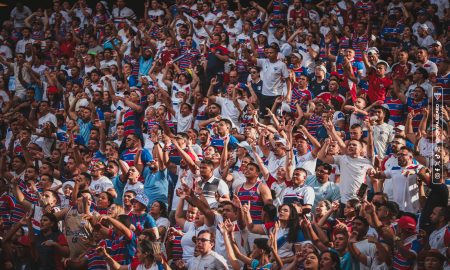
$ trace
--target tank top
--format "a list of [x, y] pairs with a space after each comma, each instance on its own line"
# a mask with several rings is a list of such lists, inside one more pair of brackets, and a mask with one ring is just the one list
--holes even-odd
[[248, 189], [244, 189], [244, 184], [242, 184], [238, 191], [237, 195], [243, 204], [249, 202], [250, 202], [250, 213], [254, 224], [262, 224], [262, 209], [264, 205], [262, 198], [258, 191], [259, 183], [260, 185], [261, 181], [257, 181], [254, 186]]

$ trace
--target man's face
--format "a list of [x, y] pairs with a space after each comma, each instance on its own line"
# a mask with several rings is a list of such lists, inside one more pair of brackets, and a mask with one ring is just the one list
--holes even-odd
[[276, 60], [277, 56], [277, 52], [276, 50], [272, 48], [268, 48], [267, 51], [267, 56], [271, 61]]
[[126, 148], [134, 148], [136, 144], [136, 138], [133, 136], [128, 136], [126, 140]]
[[357, 219], [355, 219], [352, 223], [352, 230], [358, 232], [359, 236], [362, 237], [367, 233], [367, 226], [361, 221]]
[[42, 164], [40, 168], [39, 167], [39, 171], [41, 175], [46, 174], [51, 174], [50, 167], [48, 164]]
[[300, 186], [305, 182], [306, 176], [305, 172], [300, 170], [295, 170], [293, 173], [292, 179], [292, 183], [297, 186]]
[[424, 50], [423, 49], [419, 49], [417, 52], [416, 56], [419, 61], [423, 61], [425, 60], [427, 56], [427, 52]]
[[113, 176], [117, 174], [118, 170], [118, 168], [115, 164], [109, 163], [106, 169], [106, 170], [108, 173], [108, 174]]
[[206, 232], [201, 234], [196, 237], [196, 248], [199, 253], [203, 255], [206, 254], [208, 254], [212, 249], [214, 245], [214, 243], [212, 243], [211, 236], [211, 234]]
[[385, 116], [384, 111], [381, 109], [375, 109], [371, 112], [373, 113], [371, 114], [378, 117], [378, 120], [383, 121], [383, 120]]
[[224, 220], [227, 219], [231, 219], [229, 220], [233, 221], [237, 219], [237, 214], [234, 210], [232, 206], [228, 204], [227, 204], [223, 206], [222, 211], [222, 215]]
[[403, 141], [402, 140], [397, 138], [398, 139], [394, 139], [391, 143], [391, 148], [394, 153], [397, 153], [399, 149], [405, 145]]
[[359, 155], [361, 151], [361, 143], [355, 140], [353, 140], [349, 142], [347, 146], [347, 151], [349, 155]]
[[430, 219], [433, 224], [437, 225], [439, 223], [440, 219], [440, 209], [439, 207], [435, 207], [432, 212], [430, 216]]
[[209, 137], [209, 132], [205, 130], [203, 130], [199, 132], [199, 141], [202, 143], [206, 143]]
[[334, 241], [335, 249], [338, 251], [342, 251], [346, 249], [347, 245], [348, 237], [347, 237], [342, 234], [337, 234]]
[[255, 166], [247, 166], [246, 170], [244, 172], [245, 177], [248, 178], [253, 179], [258, 177], [259, 173], [257, 169], [256, 170]]
[[319, 181], [323, 183], [323, 182], [327, 181], [330, 173], [330, 171], [329, 171], [322, 166], [319, 166], [316, 170], [316, 176]]
[[209, 179], [212, 175], [212, 169], [209, 165], [205, 164], [201, 164], [200, 167], [200, 174], [204, 179], [205, 177], [205, 180]]
[[25, 178], [28, 180], [33, 180], [37, 179], [37, 175], [36, 170], [31, 168], [27, 168], [25, 172]]
[[358, 140], [362, 135], [362, 129], [360, 128], [353, 128], [355, 129], [350, 129], [350, 138], [353, 139], [354, 139]]
[[133, 193], [128, 192], [124, 194], [123, 202], [125, 206], [131, 206], [131, 202], [133, 198], [134, 200], [134, 196], [135, 197]]
[[349, 60], [353, 59], [355, 54], [356, 53], [352, 50], [349, 49], [345, 51], [346, 58]]
[[407, 166], [411, 163], [412, 159], [411, 155], [406, 149], [402, 149], [404, 150], [400, 150], [397, 154], [398, 158], [398, 165], [402, 167], [406, 167]]
[[379, 76], [381, 76], [385, 74], [386, 69], [384, 65], [380, 64], [379, 63], [376, 67], [376, 74]]

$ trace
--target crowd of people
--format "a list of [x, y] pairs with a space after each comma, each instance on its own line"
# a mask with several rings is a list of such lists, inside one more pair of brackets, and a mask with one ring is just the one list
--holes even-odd
[[[359, 269], [450, 270], [450, 173], [449, 0], [292, 0], [246, 1], [233, 0], [117, 1], [53, 0], [53, 5], [32, 10], [20, 1], [13, 1], [9, 18], [4, 18], [0, 31], [0, 269], [42, 270], [59, 269], [135, 269], [139, 270], [268, 269], [355, 270]], [[132, 10], [127, 4], [144, 10]]]

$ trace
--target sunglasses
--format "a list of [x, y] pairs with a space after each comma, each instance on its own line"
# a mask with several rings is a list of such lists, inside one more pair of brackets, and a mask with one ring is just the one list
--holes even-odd
[[201, 243], [212, 241], [210, 239], [202, 238], [196, 238], [196, 241], [203, 242]]

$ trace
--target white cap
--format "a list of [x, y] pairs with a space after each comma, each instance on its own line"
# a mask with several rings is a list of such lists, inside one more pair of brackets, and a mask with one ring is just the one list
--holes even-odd
[[303, 59], [302, 55], [298, 53], [291, 53], [291, 56], [294, 56], [301, 60]]
[[427, 24], [421, 24], [418, 26], [424, 30], [428, 30], [429, 28]]
[[326, 67], [322, 65], [318, 65], [318, 66], [315, 67], [319, 69], [321, 69], [326, 75], [327, 71]]
[[247, 141], [243, 141], [239, 143], [238, 142], [237, 146], [244, 148], [248, 151], [250, 152], [251, 150], [252, 152], [252, 148]]
[[105, 69], [109, 69], [111, 67], [107, 64], [105, 63], [101, 65], [100, 68], [101, 70]]
[[403, 125], [399, 125], [393, 128], [396, 129], [403, 131], [405, 130], [405, 126]]

